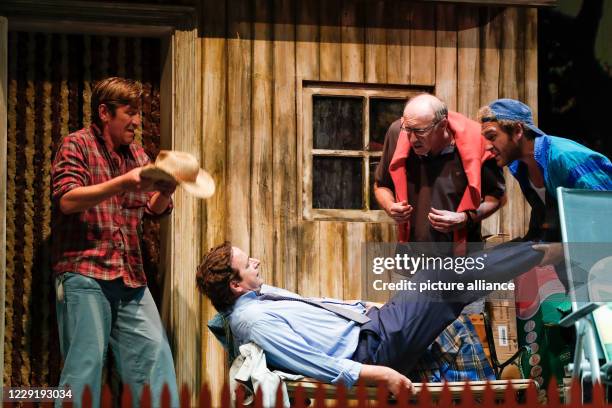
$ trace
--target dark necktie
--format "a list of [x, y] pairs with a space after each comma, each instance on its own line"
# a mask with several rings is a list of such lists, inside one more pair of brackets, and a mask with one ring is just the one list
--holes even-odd
[[295, 301], [306, 303], [327, 310], [336, 314], [337, 315], [360, 324], [364, 324], [370, 321], [371, 319], [365, 315], [350, 309], [339, 306], [339, 305], [322, 302], [311, 298], [297, 298], [286, 296], [270, 293], [257, 296], [259, 300], [272, 300], [276, 301], [280, 300]]

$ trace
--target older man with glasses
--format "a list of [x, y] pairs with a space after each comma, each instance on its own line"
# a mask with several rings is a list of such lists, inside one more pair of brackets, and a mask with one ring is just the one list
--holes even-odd
[[[421, 94], [409, 100], [401, 118], [392, 123], [386, 134], [382, 158], [376, 171], [374, 192], [378, 203], [397, 224], [399, 241], [423, 243], [417, 246], [419, 252], [427, 251], [432, 255], [464, 254], [466, 248], [466, 242], [482, 242], [480, 222], [498, 209], [504, 197], [505, 189], [503, 174], [496, 166], [491, 154], [486, 151], [480, 132], [479, 124], [456, 112], [450, 112], [442, 101], [430, 94]], [[472, 380], [494, 379], [493, 371], [486, 360], [481, 344], [468, 316], [464, 313], [439, 336], [430, 348], [433, 356], [438, 355], [445, 363], [433, 359], [421, 367], [426, 377], [452, 381], [466, 378]]]

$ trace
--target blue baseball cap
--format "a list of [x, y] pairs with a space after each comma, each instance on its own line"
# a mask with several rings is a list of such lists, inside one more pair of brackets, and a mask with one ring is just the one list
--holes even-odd
[[533, 124], [533, 118], [531, 109], [525, 104], [517, 100], [511, 99], [498, 99], [489, 104], [489, 108], [491, 109], [497, 120], [510, 120], [522, 122], [526, 126], [536, 133], [537, 137], [546, 134]]

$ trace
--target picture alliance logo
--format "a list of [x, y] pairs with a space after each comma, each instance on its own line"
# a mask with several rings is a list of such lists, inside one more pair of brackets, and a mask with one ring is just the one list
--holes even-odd
[[373, 258], [372, 267], [372, 272], [377, 275], [382, 274], [387, 271], [394, 271], [398, 273], [409, 274], [413, 274], [418, 271], [437, 270], [442, 270], [453, 271], [458, 274], [463, 274], [464, 272], [473, 270], [482, 271], [485, 267], [486, 253], [482, 256], [476, 257], [464, 256], [466, 257], [456, 257], [426, 256], [422, 254], [416, 257], [405, 254], [397, 254], [392, 257], [377, 257]]

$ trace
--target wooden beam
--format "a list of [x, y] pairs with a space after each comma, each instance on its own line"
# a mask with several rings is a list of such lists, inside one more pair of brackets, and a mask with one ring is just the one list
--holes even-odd
[[96, 34], [106, 32], [112, 27], [115, 35], [152, 36], [161, 36], [166, 35], [174, 29], [186, 29], [194, 26], [196, 19], [196, 10], [192, 7], [168, 5], [124, 3], [72, 0], [1, 0], [0, 5], [0, 14], [9, 18], [10, 30], [32, 30], [48, 32], [63, 32]]
[[[4, 339], [5, 299], [5, 281], [6, 249], [6, 191], [7, 169], [6, 163], [7, 149], [7, 97], [8, 89], [7, 76], [8, 68], [7, 64], [8, 56], [8, 22], [6, 18], [0, 16], [0, 339]], [[0, 372], [4, 373], [4, 341], [0, 341]], [[2, 391], [0, 388], [0, 400], [3, 398]]]
[[[179, 390], [185, 383], [191, 391], [192, 402], [196, 398], [202, 381], [200, 368], [201, 334], [203, 329], [199, 324], [200, 306], [200, 296], [196, 289], [195, 274], [200, 258], [201, 216], [201, 201], [185, 192], [182, 188], [178, 188], [174, 196], [174, 209], [171, 220], [170, 235], [165, 238], [171, 241], [170, 263], [171, 269], [165, 271], [167, 278], [164, 286], [170, 291], [171, 324], [167, 329], [172, 339], [173, 353]], [[172, 87], [172, 149], [191, 153], [201, 162], [202, 144], [201, 114], [202, 99], [200, 82], [201, 52], [195, 28], [194, 30], [177, 30], [172, 37], [173, 82]]]
[[486, 6], [502, 6], [525, 7], [553, 7], [557, 6], [558, 0], [416, 0], [416, 1], [428, 3], [435, 3], [439, 4], [446, 3], [462, 4]]
[[[202, 133], [203, 166], [214, 178], [217, 188], [215, 194], [205, 201], [200, 223], [202, 231], [201, 249], [203, 254], [213, 247], [227, 239], [226, 233], [228, 221], [227, 188], [228, 183], [226, 154], [227, 138], [226, 126], [227, 118], [227, 42], [226, 35], [227, 29], [226, 24], [227, 6], [225, 1], [206, 0], [202, 3], [202, 88], [202, 123], [201, 128], [206, 130]], [[221, 406], [221, 398], [220, 391], [229, 375], [227, 368], [227, 356], [218, 340], [206, 327], [207, 321], [213, 317], [217, 312], [209, 300], [202, 296], [201, 318], [202, 340], [200, 355], [200, 366], [202, 382], [207, 383], [211, 391], [211, 406]]]

